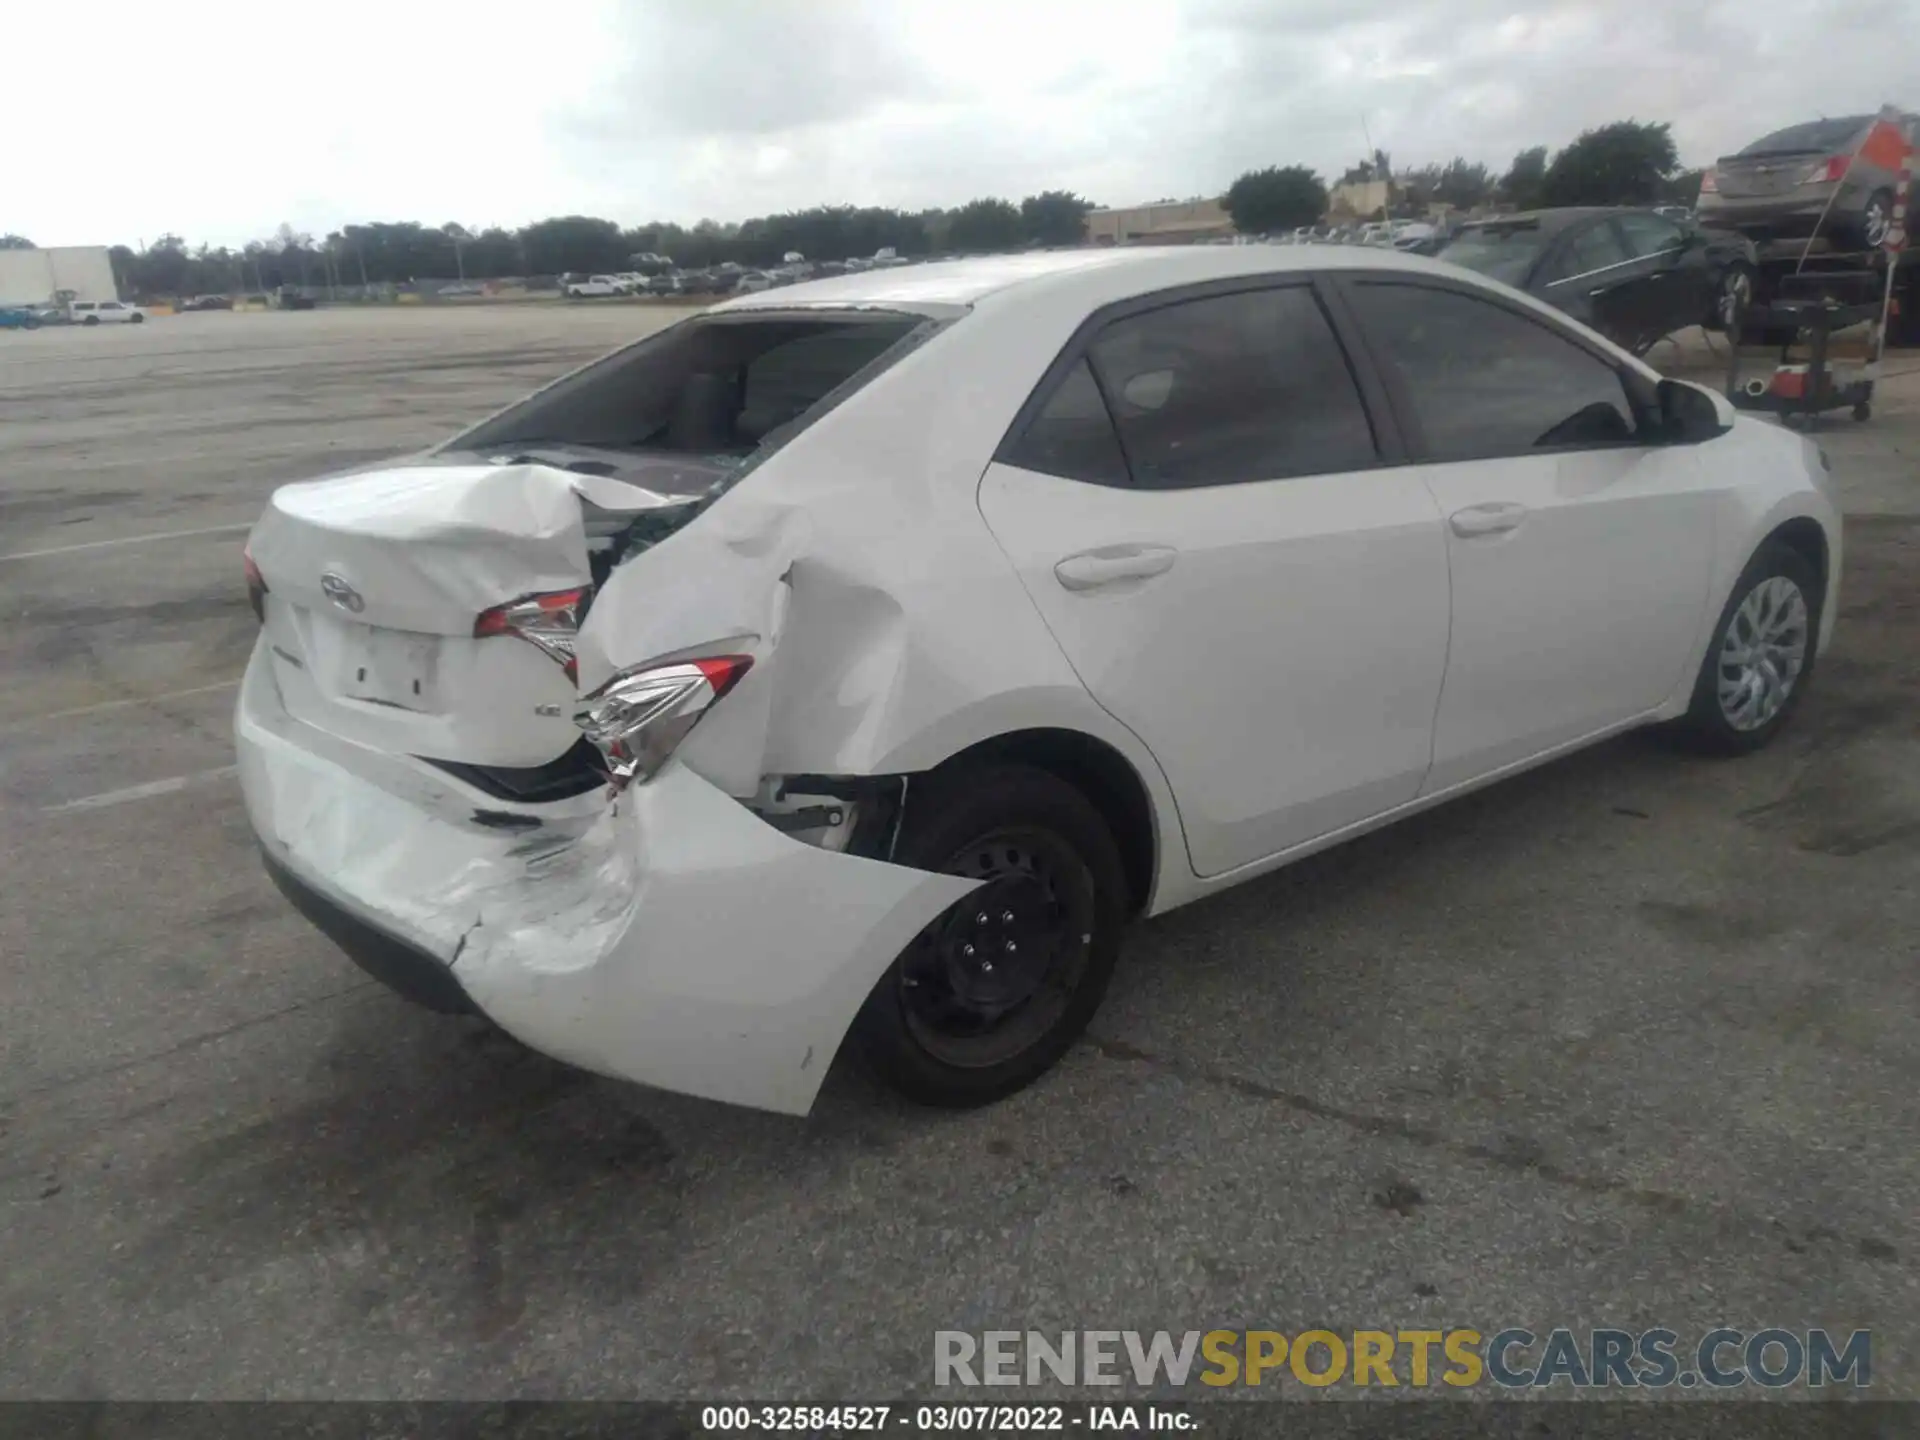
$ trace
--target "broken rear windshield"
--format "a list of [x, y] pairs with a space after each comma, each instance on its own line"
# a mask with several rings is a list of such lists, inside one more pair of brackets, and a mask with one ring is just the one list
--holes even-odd
[[737, 462], [778, 445], [905, 353], [911, 338], [936, 326], [923, 316], [896, 312], [797, 313], [704, 316], [681, 323], [580, 371], [448, 443], [446, 451], [499, 453], [551, 445]]

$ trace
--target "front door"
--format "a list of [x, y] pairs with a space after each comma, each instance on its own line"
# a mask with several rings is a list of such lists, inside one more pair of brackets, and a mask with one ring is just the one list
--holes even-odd
[[1416, 469], [1385, 466], [1352, 371], [1311, 285], [1299, 282], [1136, 307], [1102, 328], [982, 479], [980, 508], [1075, 670], [1098, 702], [1142, 739], [1169, 778], [1197, 874], [1217, 876], [1414, 799], [1426, 773], [1448, 643], [1447, 548], [1434, 498]]
[[1429, 793], [1486, 774], [1647, 714], [1684, 683], [1705, 620], [1716, 500], [1713, 480], [1696, 447], [1650, 444], [1620, 370], [1551, 320], [1457, 288], [1369, 279], [1344, 291], [1387, 378], [1408, 444], [1429, 463], [1419, 466], [1445, 524], [1453, 585], [1450, 660], [1438, 712]]

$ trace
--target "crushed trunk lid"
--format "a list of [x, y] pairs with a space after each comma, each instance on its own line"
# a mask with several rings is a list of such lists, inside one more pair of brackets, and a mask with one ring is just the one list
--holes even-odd
[[476, 635], [483, 612], [528, 597], [579, 591], [581, 609], [619, 556], [672, 532], [701, 509], [699, 497], [662, 493], [615, 478], [542, 463], [439, 463], [414, 464], [281, 487], [250, 537], [247, 550], [266, 587], [265, 628], [275, 673], [290, 712], [303, 721], [365, 746], [438, 760], [517, 769], [547, 767], [579, 739], [567, 716], [577, 689], [560, 660], [513, 634]]

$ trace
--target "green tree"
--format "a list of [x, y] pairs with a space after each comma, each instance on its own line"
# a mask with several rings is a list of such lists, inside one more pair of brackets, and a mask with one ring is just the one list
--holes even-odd
[[1058, 190], [1049, 190], [1022, 199], [1020, 212], [1026, 238], [1032, 243], [1048, 246], [1078, 245], [1084, 238], [1086, 214], [1095, 207], [1091, 203], [1073, 192]]
[[989, 252], [1017, 249], [1023, 242], [1023, 226], [1021, 212], [1007, 200], [995, 198], [981, 198], [969, 202], [953, 212], [948, 230], [950, 246], [962, 252]]
[[1245, 172], [1231, 184], [1222, 203], [1241, 234], [1269, 234], [1316, 223], [1327, 209], [1327, 191], [1317, 174], [1307, 167], [1298, 165]]
[[9, 233], [0, 235], [0, 250], [20, 250], [37, 248], [32, 241], [18, 234]]
[[1694, 205], [1698, 198], [1703, 172], [1699, 167], [1680, 171], [1664, 182], [1660, 199], [1662, 203]]
[[1457, 155], [1441, 169], [1435, 188], [1434, 199], [1461, 209], [1484, 203], [1491, 197], [1496, 186], [1493, 177], [1486, 165], [1468, 161]]
[[1669, 177], [1678, 167], [1677, 151], [1667, 123], [1642, 123], [1624, 120], [1586, 131], [1553, 158], [1544, 176], [1543, 201], [1550, 206], [1649, 204], [1659, 200]]
[[551, 218], [529, 225], [522, 233], [529, 267], [534, 274], [549, 275], [570, 272], [595, 272], [619, 270], [624, 267], [627, 253], [620, 228], [612, 221], [577, 215]]
[[1499, 184], [1499, 191], [1506, 201], [1521, 210], [1535, 209], [1547, 203], [1544, 199], [1544, 181], [1547, 168], [1547, 147], [1537, 146], [1519, 152], [1515, 157], [1510, 168]]

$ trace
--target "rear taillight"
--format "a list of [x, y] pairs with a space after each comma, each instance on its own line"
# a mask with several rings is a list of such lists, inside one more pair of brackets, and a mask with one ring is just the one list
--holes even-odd
[[708, 709], [737, 684], [753, 663], [750, 656], [729, 655], [637, 669], [617, 674], [586, 698], [575, 712], [574, 722], [599, 751], [616, 787], [652, 778]]
[[1718, 191], [1717, 172], [1710, 168], [1703, 171], [1700, 180], [1700, 194], [1714, 194]]
[[569, 679], [577, 679], [575, 642], [591, 593], [591, 586], [531, 595], [485, 610], [475, 619], [474, 637], [509, 635], [529, 641], [562, 666]]
[[1850, 168], [1851, 155], [1835, 155], [1827, 158], [1810, 167], [1799, 182], [1805, 184], [1834, 182], [1843, 179]]
[[268, 588], [260, 569], [247, 550], [243, 549], [243, 571], [247, 587], [249, 603], [259, 622], [264, 624], [265, 614], [264, 606]]

